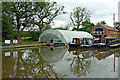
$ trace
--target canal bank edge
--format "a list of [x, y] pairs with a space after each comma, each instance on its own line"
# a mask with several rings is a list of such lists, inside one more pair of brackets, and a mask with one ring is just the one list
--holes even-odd
[[19, 48], [32, 47], [43, 46], [47, 46], [49, 44], [45, 43], [40, 43], [36, 44], [24, 44], [13, 46], [0, 46], [0, 49], [12, 49], [17, 48], [15, 49]]

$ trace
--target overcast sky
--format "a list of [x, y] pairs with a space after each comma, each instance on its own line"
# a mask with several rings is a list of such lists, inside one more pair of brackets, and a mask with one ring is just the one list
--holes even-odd
[[113, 26], [113, 15], [111, 15], [115, 13], [116, 15], [115, 20], [117, 23], [118, 19], [118, 3], [120, 0], [53, 0], [56, 1], [59, 5], [63, 5], [65, 7], [64, 11], [68, 12], [67, 14], [61, 15], [57, 17], [54, 21], [53, 27], [64, 27], [66, 23], [67, 24], [70, 20], [69, 16], [70, 14], [71, 11], [72, 13], [73, 8], [80, 6], [78, 7], [85, 7], [86, 9], [91, 11], [92, 13], [90, 20], [91, 18], [91, 22], [93, 22], [95, 24], [101, 21], [105, 21], [109, 26]]

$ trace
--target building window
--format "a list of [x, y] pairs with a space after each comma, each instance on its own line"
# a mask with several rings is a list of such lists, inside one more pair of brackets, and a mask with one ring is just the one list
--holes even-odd
[[95, 34], [103, 34], [103, 28], [96, 28], [95, 30]]
[[102, 38], [102, 36], [100, 35], [94, 35], [95, 38]]

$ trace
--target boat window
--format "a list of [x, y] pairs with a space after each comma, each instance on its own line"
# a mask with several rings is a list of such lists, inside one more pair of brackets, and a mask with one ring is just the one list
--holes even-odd
[[93, 45], [92, 39], [88, 39], [87, 42], [88, 40], [89, 45]]
[[88, 45], [88, 43], [87, 39], [84, 38], [82, 42], [83, 45]]
[[104, 35], [104, 38], [108, 36], [106, 35]]
[[74, 37], [73, 42], [74, 43], [76, 43], [76, 39]]
[[94, 38], [94, 43], [100, 43], [101, 41], [101, 39], [97, 38], [95, 40]]
[[50, 43], [53, 43], [53, 40], [50, 40]]
[[58, 40], [58, 42], [63, 42], [60, 40]]
[[76, 42], [79, 43], [79, 40], [78, 37]]

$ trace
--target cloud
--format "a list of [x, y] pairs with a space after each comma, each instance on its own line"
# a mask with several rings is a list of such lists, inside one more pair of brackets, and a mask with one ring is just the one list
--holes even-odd
[[[94, 23], [101, 21], [99, 20], [106, 21], [107, 24], [111, 26], [114, 26], [112, 25], [113, 23], [113, 19], [111, 14], [116, 13], [114, 14], [118, 13], [118, 1], [120, 0], [53, 0], [55, 1], [59, 4], [64, 6], [65, 7], [65, 11], [69, 12], [68, 13], [64, 15], [59, 16], [56, 18], [56, 22], [57, 20], [60, 21], [64, 21], [62, 22], [70, 21], [69, 15], [71, 14], [69, 13], [73, 11], [73, 7], [74, 8], [79, 6], [80, 7], [85, 7], [86, 9], [91, 11], [92, 13], [91, 17], [91, 21]], [[118, 20], [117, 16], [116, 18], [116, 22]], [[64, 23], [59, 23], [59, 25], [62, 24]]]
[[56, 20], [63, 21], [68, 21], [70, 16], [70, 14], [69, 13], [65, 13], [67, 14], [60, 15], [56, 17]]
[[51, 24], [53, 28], [62, 27], [64, 27], [67, 23], [67, 21], [59, 20], [53, 20], [53, 23]]

